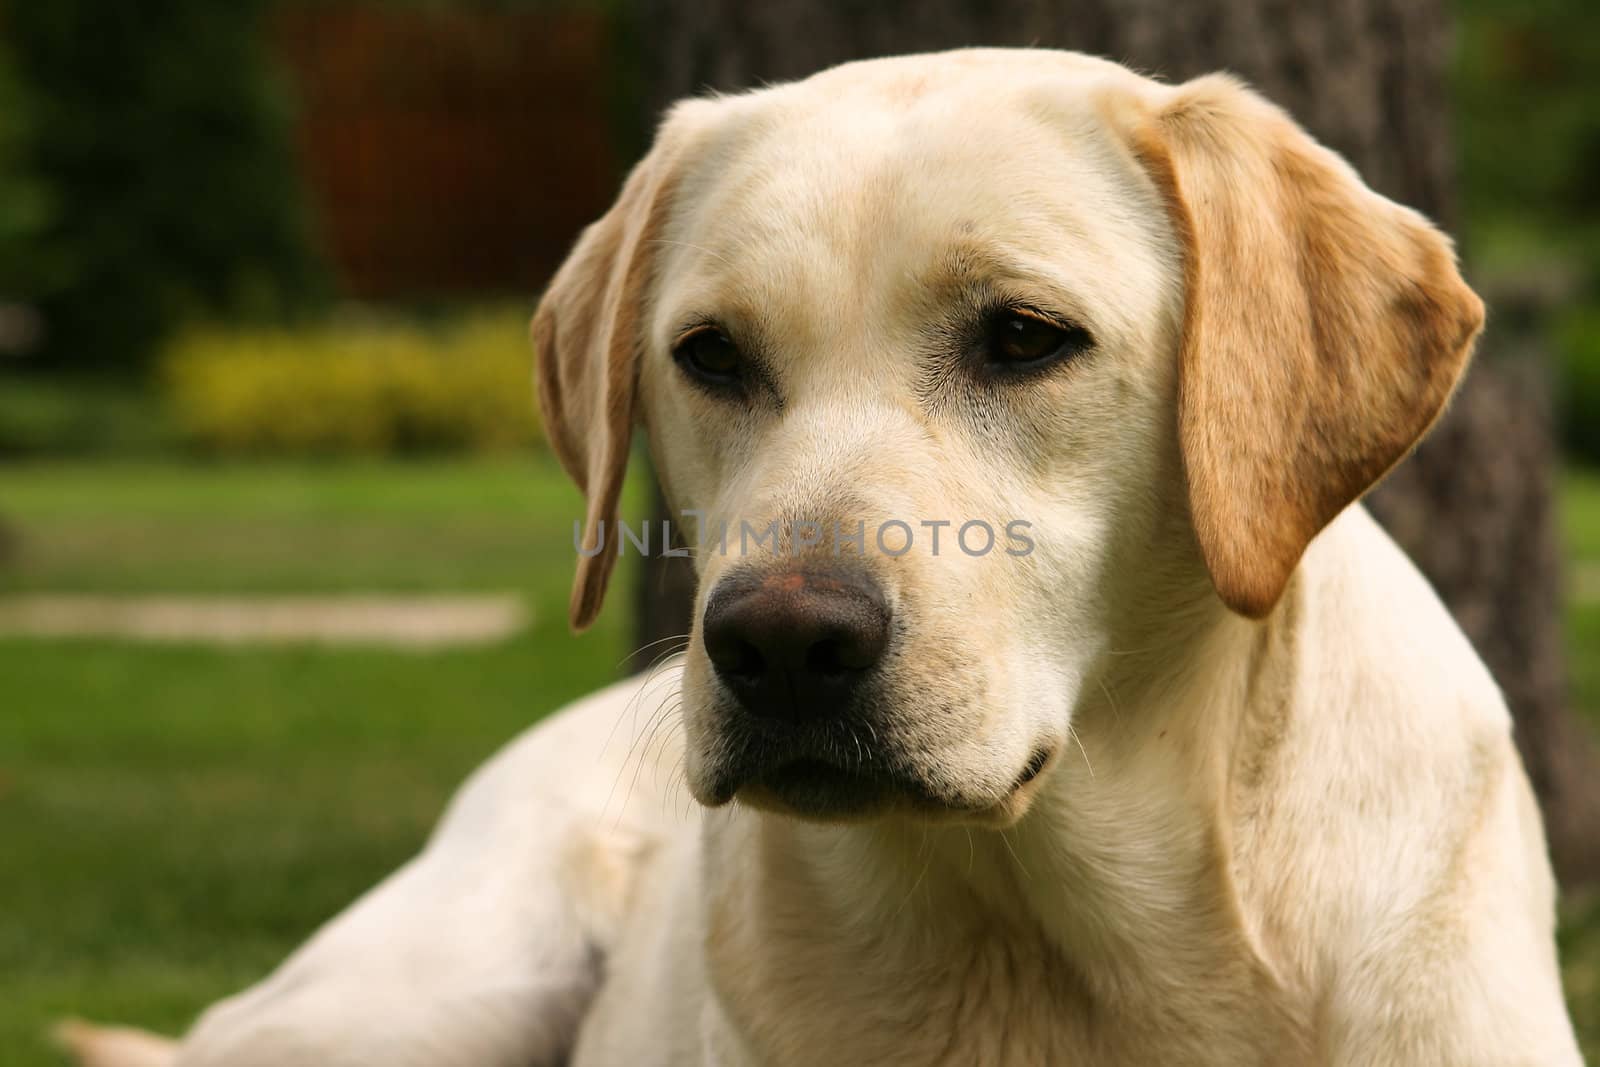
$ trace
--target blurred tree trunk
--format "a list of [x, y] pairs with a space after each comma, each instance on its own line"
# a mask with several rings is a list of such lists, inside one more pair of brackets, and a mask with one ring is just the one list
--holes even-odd
[[[1174, 5], [1161, 0], [789, 0], [773, 4], [726, 0], [641, 0], [634, 30], [641, 47], [647, 124], [673, 99], [708, 89], [731, 90], [805, 75], [845, 60], [979, 44], [1061, 47], [1104, 55], [1175, 81], [1217, 69], [1232, 69], [1296, 115], [1315, 135], [1345, 155], [1376, 188], [1451, 228], [1457, 223], [1446, 72], [1450, 27], [1443, 0], [1196, 0]], [[1542, 803], [1557, 865], [1568, 881], [1600, 876], [1600, 773], [1581, 724], [1568, 710], [1560, 623], [1561, 559], [1553, 524], [1554, 453], [1537, 330], [1505, 331], [1497, 321], [1451, 411], [1424, 446], [1369, 500], [1373, 509], [1433, 582], [1501, 683], [1516, 719], [1518, 741]], [[647, 572], [641, 599], [641, 643], [687, 631], [691, 578]]]

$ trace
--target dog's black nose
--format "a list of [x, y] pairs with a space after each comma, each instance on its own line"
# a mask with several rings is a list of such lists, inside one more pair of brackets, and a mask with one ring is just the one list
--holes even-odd
[[889, 642], [891, 615], [880, 587], [860, 568], [767, 571], [738, 571], [724, 578], [712, 592], [705, 610], [703, 636], [706, 651], [718, 675], [748, 711], [759, 716], [796, 721], [837, 716], [848, 710], [848, 698], [883, 655]]

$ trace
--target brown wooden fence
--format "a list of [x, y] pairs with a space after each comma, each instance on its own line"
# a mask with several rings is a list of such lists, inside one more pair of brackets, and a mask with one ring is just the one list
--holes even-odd
[[322, 239], [345, 293], [362, 298], [397, 298], [474, 293], [532, 293], [544, 284], [581, 226], [603, 211], [616, 190], [617, 174], [609, 95], [614, 76], [607, 24], [595, 14], [559, 11], [515, 12], [410, 9], [361, 4], [288, 5], [276, 24], [276, 38], [297, 94], [297, 146]]

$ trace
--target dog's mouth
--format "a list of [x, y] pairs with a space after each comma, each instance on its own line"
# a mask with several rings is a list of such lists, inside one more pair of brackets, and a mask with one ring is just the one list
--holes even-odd
[[782, 760], [751, 774], [741, 784], [727, 783], [724, 792], [726, 800], [735, 796], [752, 807], [820, 821], [855, 821], [896, 810], [928, 818], [1010, 822], [1019, 817], [1031, 797], [1031, 788], [1054, 756], [1050, 748], [1037, 749], [1008, 789], [998, 798], [969, 796], [960, 791], [939, 790], [915, 775], [894, 770], [845, 765], [811, 755]]
[[1053, 750], [1047, 747], [1040, 747], [1035, 750], [1009, 792], [1014, 794], [1036, 780], [1049, 763], [1053, 756]]
[[918, 790], [918, 785], [910, 780], [894, 781], [892, 777], [837, 765], [821, 759], [805, 757], [787, 761], [757, 775], [739, 790], [740, 797], [758, 807], [776, 807], [806, 817], [822, 819], [845, 819], [864, 816], [889, 806], [895, 793], [902, 789]]
[[932, 814], [958, 814], [976, 810], [975, 806], [961, 798], [940, 793], [917, 776], [895, 771], [846, 766], [813, 757], [802, 757], [783, 762], [757, 775], [738, 791], [740, 798], [755, 807], [772, 808], [811, 819], [834, 821], [859, 819], [897, 809]]

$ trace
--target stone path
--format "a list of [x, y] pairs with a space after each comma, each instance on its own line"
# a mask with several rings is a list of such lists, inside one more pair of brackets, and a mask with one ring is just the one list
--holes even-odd
[[110, 637], [154, 641], [229, 644], [258, 643], [299, 643], [394, 646], [419, 649], [488, 643], [508, 637], [527, 625], [530, 616], [520, 596], [506, 594], [459, 596], [398, 596], [376, 595], [327, 596], [213, 597], [62, 595], [0, 596], [0, 634], [57, 637]]
[[[120, 596], [61, 594], [0, 596], [0, 636], [105, 637], [152, 641], [221, 644], [270, 643], [305, 643], [339, 645], [371, 645], [421, 649], [491, 643], [511, 636], [530, 624], [530, 614], [521, 597], [511, 594], [409, 596], [371, 595], [266, 596], [262, 597]], [[1578, 561], [1569, 572], [1569, 594], [1579, 603], [1600, 603], [1600, 561]]]

